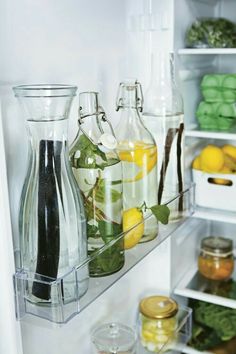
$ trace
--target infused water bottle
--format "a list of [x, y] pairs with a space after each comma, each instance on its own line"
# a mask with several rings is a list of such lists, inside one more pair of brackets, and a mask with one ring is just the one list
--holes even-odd
[[88, 285], [88, 269], [84, 267], [75, 274], [74, 269], [86, 260], [87, 256], [86, 223], [84, 208], [79, 189], [73, 175], [69, 160], [67, 137], [68, 116], [73, 98], [76, 94], [77, 87], [65, 85], [21, 85], [14, 88], [14, 92], [21, 104], [26, 116], [29, 139], [29, 155], [28, 170], [21, 196], [21, 203], [19, 216], [21, 265], [22, 269], [32, 276], [35, 281], [27, 287], [27, 299], [32, 303], [42, 303], [46, 305], [56, 305], [56, 297], [53, 293], [50, 283], [61, 277], [60, 291], [64, 303], [75, 301], [86, 292]]
[[[124, 254], [123, 239], [116, 240], [122, 231], [122, 169], [120, 160], [116, 152], [117, 142], [111, 125], [107, 118], [103, 108], [100, 105], [97, 92], [85, 92], [80, 94], [79, 99], [80, 108], [79, 111], [79, 130], [70, 150], [70, 161], [72, 166], [73, 172], [82, 193], [87, 217], [88, 254], [93, 257], [89, 264], [89, 268], [90, 276], [97, 277], [109, 275], [118, 271], [124, 264]], [[113, 243], [98, 255], [94, 255], [95, 252], [104, 247], [109, 243]]]
[[[117, 101], [117, 110], [121, 111], [120, 121], [116, 131], [118, 142], [117, 150], [123, 167], [123, 204], [124, 210], [132, 208], [142, 208], [144, 218], [151, 213], [147, 209], [157, 204], [157, 150], [155, 142], [151, 134], [144, 125], [140, 115], [142, 108], [142, 92], [140, 83], [128, 81], [120, 83]], [[141, 242], [152, 240], [157, 236], [158, 226], [156, 218], [153, 215], [145, 221], [144, 228], [144, 233], [140, 241]]]
[[[184, 181], [184, 147], [183, 143], [184, 139], [183, 102], [181, 95], [175, 83], [173, 54], [161, 52], [152, 55], [152, 61], [151, 80], [145, 96], [144, 105], [143, 120], [145, 125], [153, 134], [158, 150], [158, 203], [164, 203], [170, 200], [183, 191]], [[183, 198], [180, 197], [176, 202], [172, 202], [170, 219], [177, 219], [181, 216], [183, 209]]]

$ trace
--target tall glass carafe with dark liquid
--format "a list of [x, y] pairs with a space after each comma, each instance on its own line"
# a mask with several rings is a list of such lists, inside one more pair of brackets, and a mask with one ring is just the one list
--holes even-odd
[[21, 267], [31, 275], [35, 281], [27, 288], [28, 300], [32, 303], [50, 305], [57, 301], [50, 285], [54, 280], [65, 277], [61, 284], [61, 294], [64, 304], [76, 300], [86, 292], [88, 285], [88, 271], [86, 267], [78, 271], [76, 279], [73, 269], [86, 260], [87, 254], [86, 231], [86, 222], [83, 204], [79, 189], [73, 175], [69, 162], [67, 135], [68, 116], [73, 98], [76, 94], [77, 87], [65, 85], [23, 85], [14, 87], [15, 95], [21, 103], [26, 118], [29, 138], [29, 155], [28, 170], [22, 192], [20, 211], [19, 215]]
[[[149, 86], [145, 94], [144, 101], [143, 119], [145, 126], [153, 133], [158, 150], [158, 203], [164, 203], [170, 200], [183, 191], [184, 185], [184, 124], [183, 101], [180, 92], [176, 86], [174, 72], [174, 57], [171, 53], [161, 52], [152, 55], [152, 61], [151, 78]], [[178, 201], [172, 203], [171, 209], [170, 220], [180, 219], [184, 207], [183, 202], [183, 198], [179, 197]]]
[[[124, 210], [132, 208], [137, 208], [142, 210], [144, 218], [150, 213], [149, 208], [157, 204], [157, 149], [154, 139], [151, 134], [146, 128], [143, 123], [140, 113], [143, 104], [141, 85], [136, 81], [127, 81], [120, 84], [117, 101], [117, 110], [120, 111], [120, 122], [116, 129], [116, 134], [118, 141], [117, 151], [122, 162], [123, 170], [123, 204]], [[139, 242], [144, 242], [152, 240], [157, 236], [158, 226], [156, 218], [153, 214], [144, 224], [144, 233]]]
[[99, 101], [99, 96], [97, 92], [84, 92], [79, 94], [79, 128], [78, 133], [70, 149], [70, 160], [74, 175], [77, 181], [83, 197], [87, 220], [88, 253], [92, 258], [89, 264], [89, 272], [91, 277], [97, 277], [109, 275], [114, 273], [121, 269], [124, 264], [124, 254], [123, 239], [119, 239], [119, 236], [122, 231], [122, 170], [120, 160], [116, 152], [117, 142], [111, 124], [107, 118], [104, 110]]

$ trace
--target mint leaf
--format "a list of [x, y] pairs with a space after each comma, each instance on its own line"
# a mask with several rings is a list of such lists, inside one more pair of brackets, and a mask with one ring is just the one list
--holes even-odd
[[100, 220], [99, 222], [98, 220], [98, 227], [101, 237], [105, 243], [107, 243], [113, 239], [122, 232], [122, 226], [119, 224], [112, 222], [108, 222], [104, 220]]
[[122, 192], [119, 192], [113, 189], [109, 190], [111, 191], [111, 199], [112, 203], [114, 203], [118, 201], [120, 198], [121, 200], [122, 194]]
[[90, 237], [96, 238], [96, 236], [100, 236], [98, 235], [100, 234], [96, 235], [98, 231], [98, 227], [94, 225], [91, 225], [87, 223], [87, 235], [88, 239]]
[[[97, 186], [94, 191], [94, 197], [96, 202], [103, 203], [107, 202], [108, 203], [114, 203], [118, 201], [118, 200], [122, 198], [122, 193], [112, 188], [111, 189], [112, 181], [108, 181], [110, 180], [100, 178]], [[121, 180], [120, 183], [121, 185]]]
[[157, 221], [159, 221], [163, 224], [168, 224], [170, 212], [170, 209], [165, 205], [155, 205], [150, 208], [154, 216], [156, 217]]

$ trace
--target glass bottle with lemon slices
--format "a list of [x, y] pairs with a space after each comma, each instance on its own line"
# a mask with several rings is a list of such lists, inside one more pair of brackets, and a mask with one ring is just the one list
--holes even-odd
[[[88, 253], [91, 257], [98, 250], [116, 239], [122, 231], [122, 168], [121, 163], [116, 151], [117, 142], [111, 125], [99, 101], [97, 92], [85, 92], [80, 94], [79, 99], [80, 106], [79, 115], [79, 130], [70, 150], [70, 160], [73, 172], [82, 193], [87, 219], [87, 229]], [[115, 242], [89, 262], [89, 268], [90, 276], [96, 277], [109, 275], [121, 269], [124, 264], [124, 241], [122, 239]]]
[[[152, 206], [157, 204], [157, 150], [155, 142], [150, 132], [145, 127], [139, 113], [142, 109], [142, 96], [141, 85], [136, 81], [128, 81], [120, 83], [117, 101], [117, 108], [121, 113], [120, 122], [116, 130], [116, 135], [118, 142], [117, 150], [119, 157], [122, 162], [123, 172], [123, 200], [124, 216], [129, 213], [129, 218], [127, 217], [127, 221], [136, 214], [138, 222], [140, 218], [139, 211], [142, 210], [143, 218], [151, 212], [147, 210]], [[158, 226], [157, 221], [154, 215], [153, 215], [145, 221], [143, 231], [140, 227], [141, 237], [139, 242], [145, 242], [153, 239], [157, 236]], [[130, 248], [128, 244], [126, 248]]]

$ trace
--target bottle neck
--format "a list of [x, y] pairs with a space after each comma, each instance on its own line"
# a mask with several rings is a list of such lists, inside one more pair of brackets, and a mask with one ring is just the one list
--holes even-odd
[[122, 99], [122, 104], [121, 109], [124, 110], [129, 111], [133, 110], [137, 111], [137, 98], [135, 92], [135, 90], [131, 90], [127, 89]]
[[157, 52], [159, 53], [154, 53], [152, 54], [151, 65], [151, 84], [154, 85], [167, 85], [171, 86], [171, 85], [175, 84], [174, 75], [174, 63], [173, 56], [171, 53], [161, 52]]
[[176, 85], [174, 75], [174, 63], [173, 54], [163, 52], [159, 52], [152, 55], [152, 67], [151, 78], [149, 86], [145, 94], [144, 105], [144, 115], [159, 115], [157, 116], [177, 115], [183, 112], [183, 103], [181, 94]]

